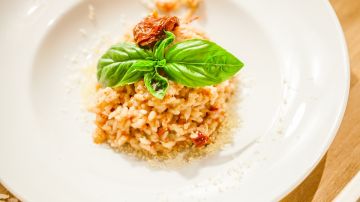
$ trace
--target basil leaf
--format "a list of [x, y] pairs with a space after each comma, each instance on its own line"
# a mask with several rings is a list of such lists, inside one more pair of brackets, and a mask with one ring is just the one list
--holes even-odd
[[165, 58], [167, 63], [163, 68], [171, 80], [190, 87], [199, 87], [218, 84], [228, 79], [234, 75], [243, 67], [243, 63], [233, 55], [215, 43], [206, 40], [198, 39], [192, 39], [175, 44], [166, 51]]
[[[143, 74], [144, 71], [152, 71], [153, 68], [150, 70], [151, 62], [143, 62], [146, 60], [152, 58], [152, 53], [149, 51], [138, 47], [132, 43], [120, 43], [113, 46], [103, 55], [99, 61], [97, 68], [97, 76], [98, 80], [102, 85], [112, 87], [127, 84], [127, 82], [133, 83], [140, 79]], [[131, 67], [135, 64], [136, 64], [132, 69]], [[142, 68], [142, 71], [138, 70]], [[125, 74], [126, 76], [124, 80]]]
[[216, 44], [206, 40], [196, 39], [184, 41], [167, 48], [175, 39], [175, 34], [165, 31], [166, 38], [156, 43], [152, 51], [147, 49], [140, 48], [133, 43], [121, 43], [113, 46], [103, 55], [99, 61], [97, 69], [97, 77], [99, 82], [104, 86], [115, 87], [133, 83], [138, 81], [143, 78], [146, 87], [151, 94], [159, 99], [163, 99], [169, 86], [168, 79], [158, 74], [157, 69], [160, 68], [166, 72], [168, 78], [186, 86], [193, 87], [199, 87], [217, 84], [228, 79], [238, 72], [243, 67], [243, 63], [234, 56]]
[[143, 77], [145, 73], [154, 71], [154, 67], [156, 63], [155, 61], [147, 60], [138, 60], [130, 67], [120, 81], [112, 87], [124, 86], [123, 85], [134, 83], [138, 81], [143, 78]]
[[166, 38], [162, 40], [157, 42], [154, 47], [154, 55], [156, 59], [160, 60], [164, 59], [164, 56], [165, 48], [174, 41], [175, 37], [175, 35], [171, 32], [166, 31], [165, 30]]
[[144, 78], [144, 82], [146, 87], [151, 94], [157, 98], [162, 99], [166, 94], [168, 87], [168, 80], [160, 75], [155, 71], [154, 72], [148, 73], [145, 74]]

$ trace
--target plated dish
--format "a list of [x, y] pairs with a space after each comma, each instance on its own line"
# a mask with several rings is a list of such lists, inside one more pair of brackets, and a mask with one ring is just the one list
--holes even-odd
[[97, 69], [98, 87], [95, 106], [91, 109], [96, 115], [96, 128], [94, 136], [95, 143], [106, 143], [116, 150], [135, 154], [142, 158], [153, 158], [157, 159], [175, 157], [179, 152], [186, 158], [202, 155], [219, 148], [229, 136], [224, 128], [219, 133], [219, 128], [223, 127], [231, 97], [234, 93], [235, 81], [233, 77], [243, 67], [243, 63], [233, 55], [217, 44], [208, 40], [204, 33], [197, 31], [186, 23], [175, 16], [159, 16], [157, 11], [138, 22], [133, 29], [133, 36], [129, 37], [127, 42], [121, 42], [108, 49], [98, 62]]
[[[190, 92], [194, 90], [159, 72], [168, 82], [168, 88], [162, 99], [154, 96], [146, 87], [142, 77], [136, 82], [122, 86], [101, 86], [102, 80], [97, 79], [97, 65], [100, 58], [114, 45], [127, 41], [133, 43], [133, 27], [152, 13], [141, 1], [125, 0], [68, 1], [38, 1], [23, 3], [13, 1], [0, 9], [3, 16], [0, 20], [5, 32], [0, 32], [1, 54], [5, 59], [0, 61], [0, 88], [4, 96], [1, 100], [0, 157], [3, 162], [0, 167], [0, 182], [23, 201], [156, 201], [231, 201], [235, 198], [244, 201], [261, 201], [278, 200], [300, 183], [323, 156], [336, 133], [345, 108], [349, 83], [349, 71], [345, 42], [335, 15], [327, 1], [304, 1], [300, 2], [270, 1], [206, 0], [192, 16], [201, 16], [196, 20], [189, 18], [189, 24], [183, 23], [184, 15], [159, 13], [158, 17], [179, 16], [179, 28], [192, 27], [190, 32], [199, 34], [183, 40], [174, 29], [175, 42], [168, 47], [195, 38], [209, 40], [243, 61], [245, 65], [237, 74], [211, 87], [207, 85], [198, 88], [224, 93], [224, 100], [229, 98], [230, 102], [218, 102], [226, 107], [218, 109], [236, 115], [235, 120], [241, 120], [241, 125], [226, 126], [232, 119], [223, 118], [216, 133], [206, 134], [217, 138], [224, 134], [232, 134], [224, 149], [214, 149], [213, 155], [193, 161], [179, 168], [149, 166], [148, 162], [131, 157], [123, 152], [114, 152], [118, 146], [111, 147], [111, 131], [95, 145], [91, 136], [97, 130], [96, 115], [106, 112], [105, 108], [95, 106], [99, 111], [88, 112], [83, 103], [82, 86], [87, 86], [93, 91], [114, 93], [115, 97], [120, 97], [119, 93], [127, 88], [135, 95], [137, 86], [141, 95], [148, 94], [146, 102], [140, 97], [132, 103], [143, 104], [146, 122], [152, 110], [146, 111], [150, 100], [159, 104], [173, 95], [171, 89], [185, 90]], [[181, 151], [188, 152], [193, 148], [202, 151], [211, 147], [212, 142], [199, 148], [191, 139], [191, 133], [186, 133], [190, 145]], [[154, 154], [145, 149], [140, 148], [146, 159], [154, 158]], [[116, 101], [108, 106], [123, 107], [124, 102]], [[241, 96], [243, 100], [232, 103], [232, 99]], [[229, 133], [219, 131], [224, 126], [229, 129]], [[228, 92], [221, 89], [223, 85], [230, 87]], [[117, 118], [107, 116], [105, 122]], [[171, 157], [182, 155], [169, 153]], [[206, 104], [204, 110], [211, 111]], [[169, 38], [165, 34], [161, 40]], [[134, 137], [140, 144], [140, 138]], [[171, 8], [164, 6], [164, 11]], [[184, 122], [177, 119], [177, 124]], [[79, 75], [90, 75], [85, 78]], [[166, 64], [159, 61], [158, 65]]]

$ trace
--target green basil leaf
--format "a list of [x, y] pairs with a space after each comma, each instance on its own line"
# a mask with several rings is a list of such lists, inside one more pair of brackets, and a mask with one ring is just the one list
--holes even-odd
[[145, 73], [154, 71], [154, 67], [156, 63], [155, 61], [147, 60], [138, 60], [130, 67], [120, 81], [112, 87], [124, 86], [123, 85], [135, 83], [136, 82], [143, 78]]
[[206, 40], [198, 39], [192, 39], [175, 44], [166, 51], [165, 58], [167, 63], [163, 68], [171, 80], [190, 87], [199, 87], [218, 84], [232, 77], [243, 67], [243, 63], [233, 55], [215, 43]]
[[168, 80], [160, 75], [155, 71], [154, 72], [148, 73], [145, 74], [144, 78], [144, 82], [146, 87], [151, 94], [157, 98], [162, 99], [166, 94], [168, 87]]
[[164, 58], [164, 54], [166, 47], [174, 41], [175, 37], [175, 35], [171, 32], [166, 31], [165, 30], [166, 38], [162, 40], [157, 42], [154, 47], [154, 54], [155, 58], [159, 60], [163, 60]]
[[[144, 70], [149, 69], [151, 65], [150, 62], [144, 62], [144, 61], [152, 58], [152, 53], [149, 51], [138, 47], [132, 43], [120, 43], [113, 46], [103, 55], [99, 61], [97, 68], [97, 76], [98, 80], [102, 85], [112, 87], [126, 84], [126, 80], [129, 82], [137, 82], [134, 80], [141, 78], [143, 75]], [[140, 69], [143, 68], [140, 72], [134, 69]], [[135, 63], [135, 67], [131, 68]], [[124, 79], [125, 74], [126, 78]]]

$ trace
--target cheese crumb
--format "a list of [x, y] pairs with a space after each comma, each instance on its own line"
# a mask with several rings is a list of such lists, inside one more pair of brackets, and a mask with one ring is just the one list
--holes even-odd
[[139, 138], [140, 142], [140, 143], [147, 145], [150, 145], [151, 143], [147, 138], [143, 137]]
[[198, 137], [198, 133], [197, 132], [193, 132], [192, 134], [191, 132], [190, 138], [195, 139]]

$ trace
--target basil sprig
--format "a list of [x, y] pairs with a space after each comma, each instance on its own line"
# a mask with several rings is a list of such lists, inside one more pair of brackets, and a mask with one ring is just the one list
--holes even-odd
[[[116, 87], [134, 83], [143, 78], [146, 87], [151, 94], [161, 100], [166, 94], [169, 79], [188, 87], [199, 87], [218, 84], [232, 77], [245, 65], [233, 55], [215, 43], [201, 39], [194, 39], [188, 40], [169, 46], [174, 40], [175, 36], [173, 33], [165, 31], [166, 38], [157, 42], [152, 50], [144, 49], [137, 46], [133, 43], [120, 43], [111, 47], [100, 59], [97, 68], [97, 76], [98, 80], [103, 86]], [[166, 75], [159, 74], [163, 71]]]

